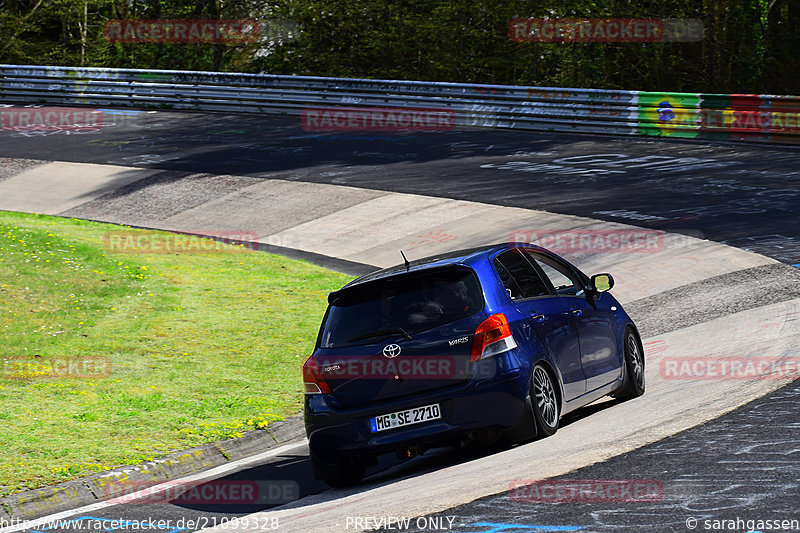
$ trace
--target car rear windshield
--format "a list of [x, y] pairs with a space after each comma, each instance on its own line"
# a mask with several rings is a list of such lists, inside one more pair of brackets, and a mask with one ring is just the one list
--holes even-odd
[[[345, 290], [331, 305], [321, 332], [320, 347], [329, 348], [358, 344], [372, 343], [389, 336], [402, 336], [400, 330], [412, 336], [418, 333], [442, 326], [472, 315], [483, 309], [483, 297], [480, 285], [474, 271], [466, 267], [448, 267], [401, 275], [368, 283]], [[388, 329], [390, 333], [380, 334]]]

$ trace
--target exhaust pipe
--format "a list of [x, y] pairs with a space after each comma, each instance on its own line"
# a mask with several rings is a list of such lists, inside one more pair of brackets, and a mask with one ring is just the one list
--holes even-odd
[[396, 454], [397, 458], [402, 461], [409, 460], [424, 453], [424, 449], [419, 446], [414, 446], [399, 450]]

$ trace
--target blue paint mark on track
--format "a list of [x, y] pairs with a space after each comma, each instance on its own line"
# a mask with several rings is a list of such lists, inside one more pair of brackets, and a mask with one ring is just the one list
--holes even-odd
[[103, 109], [97, 109], [97, 111], [110, 114], [129, 115], [133, 116], [138, 115], [143, 113], [142, 111], [134, 110], [125, 110], [111, 109], [107, 109], [101, 108]]

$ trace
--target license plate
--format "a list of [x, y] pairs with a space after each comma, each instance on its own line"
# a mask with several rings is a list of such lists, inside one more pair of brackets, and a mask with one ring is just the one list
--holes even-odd
[[400, 427], [403, 427], [441, 418], [440, 406], [436, 404], [425, 406], [373, 417], [370, 420], [371, 430], [373, 433]]

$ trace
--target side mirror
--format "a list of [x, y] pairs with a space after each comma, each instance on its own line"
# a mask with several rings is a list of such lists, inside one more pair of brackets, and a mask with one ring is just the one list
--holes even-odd
[[594, 291], [598, 293], [606, 292], [610, 290], [614, 285], [614, 280], [611, 274], [605, 273], [596, 274], [591, 277], [591, 286]]

